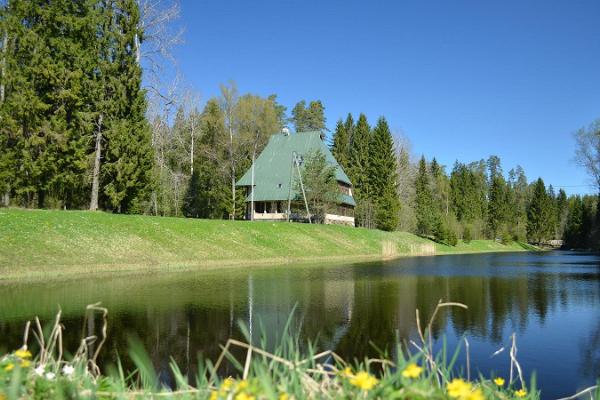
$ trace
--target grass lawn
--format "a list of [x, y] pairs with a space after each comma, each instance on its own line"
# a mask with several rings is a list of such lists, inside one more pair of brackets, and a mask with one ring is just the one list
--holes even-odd
[[282, 264], [292, 262], [362, 260], [391, 258], [403, 256], [457, 253], [531, 250], [528, 246], [517, 243], [505, 245], [493, 241], [477, 240], [451, 247], [439, 244], [406, 232], [386, 232], [341, 226], [239, 221], [209, 220], [112, 214], [103, 212], [7, 209], [0, 209], [0, 279], [73, 275], [94, 272], [109, 272], [145, 270], [173, 270], [195, 267], [214, 267], [232, 265]]

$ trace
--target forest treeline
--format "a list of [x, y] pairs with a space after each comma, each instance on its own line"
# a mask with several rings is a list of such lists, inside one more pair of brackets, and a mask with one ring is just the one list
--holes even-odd
[[[266, 144], [270, 136], [290, 125], [298, 132], [315, 130], [326, 131], [325, 106], [320, 100], [299, 101], [290, 112], [273, 96], [239, 93], [234, 83], [222, 84], [220, 95], [201, 103], [193, 92], [166, 93], [142, 82], [144, 47], [156, 39], [137, 0], [75, 0], [71, 1], [13, 0], [0, 6], [0, 190], [1, 204], [33, 208], [102, 209], [114, 212], [206, 218], [241, 219], [245, 214], [245, 193], [234, 186]], [[331, 150], [354, 184], [356, 222], [361, 227], [411, 231], [448, 244], [480, 238], [541, 242], [564, 238], [569, 247], [586, 248], [599, 246], [600, 215], [597, 195], [569, 196], [538, 179], [529, 182], [521, 166], [504, 172], [499, 157], [447, 166], [440, 165], [435, 159], [415, 158], [406, 139], [394, 137], [384, 116], [371, 125], [363, 113], [356, 119], [350, 114], [331, 131]], [[599, 123], [577, 137], [594, 140]]]
[[[332, 151], [355, 185], [356, 211], [357, 223], [361, 226], [389, 229], [389, 225], [382, 227], [375, 216], [393, 209], [395, 214], [393, 228], [417, 233], [454, 246], [458, 239], [468, 241], [481, 238], [538, 243], [544, 243], [554, 239], [565, 239], [566, 246], [576, 248], [598, 247], [598, 218], [598, 197], [591, 195], [567, 195], [563, 189], [556, 190], [550, 185], [546, 185], [541, 178], [529, 182], [522, 167], [517, 166], [504, 173], [499, 157], [491, 155], [488, 159], [467, 163], [456, 161], [449, 172], [433, 158], [429, 161], [422, 157], [415, 161], [406, 140], [398, 140], [391, 145], [392, 136], [383, 117], [372, 130], [365, 115], [361, 114], [356, 123], [350, 113], [344, 121], [338, 121], [333, 137]], [[385, 181], [378, 178], [380, 173], [387, 170], [395, 200], [382, 199], [380, 190], [387, 187]], [[380, 146], [383, 130], [386, 146]], [[388, 156], [390, 149], [394, 156]]]

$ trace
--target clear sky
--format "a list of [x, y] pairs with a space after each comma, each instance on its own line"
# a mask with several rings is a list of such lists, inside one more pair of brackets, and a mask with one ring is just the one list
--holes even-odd
[[179, 71], [204, 100], [219, 93], [219, 84], [234, 80], [242, 93], [277, 94], [280, 102], [290, 110], [297, 101], [320, 99], [326, 107], [327, 126], [332, 131], [338, 119], [351, 112], [356, 116], [363, 111], [373, 125], [379, 116], [384, 115], [395, 132], [401, 132], [411, 140], [414, 154], [435, 157], [450, 170], [455, 160], [472, 161], [498, 154], [506, 171], [518, 164], [523, 166], [530, 180], [540, 176], [548, 183], [565, 187], [568, 193], [592, 192], [587, 176], [573, 161], [574, 146], [572, 132], [600, 117], [600, 0], [532, 1], [324, 1], [215, 1], [181, 0], [182, 16], [180, 23], [185, 27], [184, 42], [175, 52]]

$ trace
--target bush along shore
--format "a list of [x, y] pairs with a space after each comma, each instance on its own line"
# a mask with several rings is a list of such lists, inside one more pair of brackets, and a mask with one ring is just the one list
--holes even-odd
[[342, 226], [305, 224], [190, 219], [131, 215], [118, 215], [100, 212], [0, 209], [0, 279], [71, 276], [93, 272], [164, 271], [196, 267], [216, 267], [228, 265], [261, 265], [299, 262], [352, 261], [386, 259], [404, 256], [481, 252], [514, 251], [531, 250], [535, 247], [515, 242], [507, 243], [485, 240], [474, 240], [449, 246], [405, 232], [387, 232]]
[[[63, 358], [62, 337], [63, 333], [59, 314], [50, 330], [44, 330], [38, 320], [26, 327], [23, 347], [0, 358], [0, 399], [34, 398], [38, 399], [111, 398], [121, 399], [144, 398], [210, 399], [326, 399], [456, 399], [461, 400], [500, 399], [539, 399], [541, 393], [536, 387], [534, 378], [527, 384], [523, 378], [523, 373], [516, 357], [516, 343], [514, 337], [510, 355], [510, 370], [505, 375], [472, 377], [470, 365], [458, 367], [455, 363], [460, 349], [449, 355], [445, 346], [439, 354], [433, 354], [430, 328], [436, 316], [447, 307], [467, 307], [461, 304], [440, 302], [428, 324], [418, 332], [419, 339], [409, 343], [412, 352], [399, 344], [394, 355], [383, 353], [381, 357], [348, 363], [331, 351], [318, 352], [312, 344], [303, 344], [293, 335], [292, 320], [290, 316], [278, 345], [270, 352], [242, 341], [230, 339], [222, 348], [222, 353], [214, 362], [200, 360], [196, 377], [187, 377], [175, 363], [171, 363], [172, 384], [168, 387], [160, 379], [147, 355], [139, 345], [133, 341], [129, 355], [135, 366], [135, 371], [124, 371], [120, 362], [104, 376], [95, 362], [105, 339], [107, 310], [97, 304], [89, 306], [86, 315], [102, 314], [105, 322], [97, 336], [83, 337], [80, 347], [68, 361]], [[226, 377], [219, 373], [227, 362], [236, 372]], [[598, 386], [587, 389], [584, 394], [599, 396]], [[27, 342], [30, 337], [36, 338], [29, 348]], [[91, 343], [97, 344], [93, 352], [88, 350]]]

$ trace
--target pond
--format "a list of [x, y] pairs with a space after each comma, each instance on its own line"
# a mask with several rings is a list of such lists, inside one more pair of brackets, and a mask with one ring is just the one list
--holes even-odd
[[[444, 337], [451, 350], [468, 338], [472, 369], [487, 376], [493, 371], [502, 376], [508, 376], [510, 337], [515, 332], [519, 359], [528, 379], [534, 370], [544, 398], [554, 398], [572, 394], [578, 389], [594, 384], [600, 375], [600, 255], [565, 252], [505, 253], [406, 258], [384, 262], [338, 265], [273, 266], [262, 268], [233, 269], [165, 274], [99, 276], [46, 283], [0, 284], [0, 351], [20, 346], [25, 321], [37, 315], [44, 321], [51, 321], [60, 306], [66, 331], [65, 347], [74, 353], [83, 333], [97, 329], [101, 318], [94, 319], [95, 325], [83, 326], [85, 305], [98, 302], [109, 309], [108, 339], [102, 352], [102, 363], [107, 364], [115, 360], [115, 353], [127, 354], [128, 337], [137, 336], [144, 345], [158, 370], [166, 371], [172, 356], [183, 370], [192, 372], [199, 356], [215, 359], [228, 338], [243, 338], [238, 322], [246, 323], [256, 341], [262, 331], [272, 340], [281, 332], [292, 310], [296, 328], [303, 339], [318, 340], [318, 349], [331, 349], [347, 359], [378, 355], [376, 349], [391, 349], [398, 339], [405, 341], [417, 338], [415, 310], [419, 309], [423, 319], [428, 319], [440, 299], [465, 303], [470, 309], [447, 309], [439, 314], [433, 329], [438, 348]], [[464, 350], [457, 363], [465, 365]], [[491, 355], [503, 346], [506, 350], [495, 356]]]

